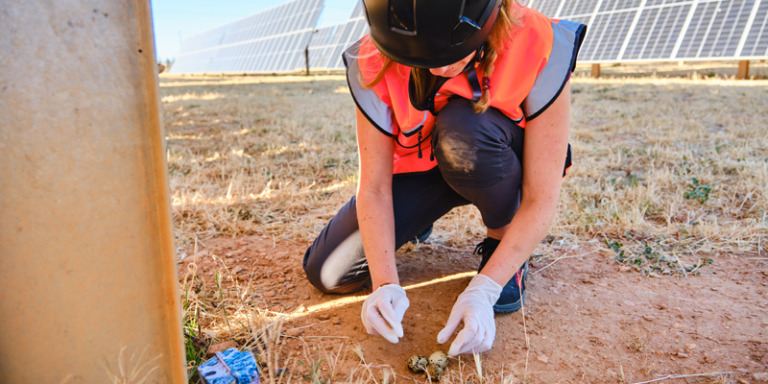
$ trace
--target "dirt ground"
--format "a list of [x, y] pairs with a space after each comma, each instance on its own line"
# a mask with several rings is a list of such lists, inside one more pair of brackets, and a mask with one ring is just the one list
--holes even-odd
[[[546, 239], [534, 253], [525, 312], [496, 317], [497, 333], [494, 349], [482, 355], [483, 381], [498, 383], [640, 383], [661, 379], [676, 383], [768, 383], [768, 261], [766, 257], [768, 159], [768, 83], [764, 80], [737, 81], [729, 78], [735, 66], [715, 68], [706, 63], [686, 63], [682, 78], [676, 63], [659, 66], [606, 66], [600, 79], [587, 78], [582, 67], [572, 79], [572, 141], [576, 162], [565, 181], [556, 219]], [[233, 339], [239, 348], [254, 351], [265, 369], [262, 382], [281, 384], [274, 374], [285, 368], [289, 381], [376, 383], [426, 381], [424, 376], [410, 373], [405, 366], [407, 357], [449, 347], [436, 345], [436, 336], [480, 261], [471, 251], [485, 233], [476, 207], [459, 207], [437, 221], [430, 241], [398, 251], [398, 269], [411, 303], [404, 322], [405, 336], [397, 346], [365, 333], [360, 318], [361, 303], [370, 291], [352, 295], [322, 295], [306, 281], [301, 265], [304, 250], [340, 207], [356, 192], [357, 162], [353, 104], [343, 76], [333, 73], [308, 76], [161, 76], [175, 234], [181, 262], [179, 268], [190, 374], [201, 361], [199, 339], [214, 346]], [[480, 383], [471, 355], [453, 362], [443, 383]], [[648, 255], [660, 260], [660, 268], [642, 273], [632, 263]], [[753, 75], [764, 76], [768, 64], [754, 62]], [[626, 252], [623, 265], [605, 241]], [[713, 264], [691, 269], [703, 259], [711, 258]]]
[[[657, 278], [645, 277], [616, 261], [612, 250], [594, 242], [552, 251], [532, 264], [528, 280], [525, 326], [521, 312], [496, 316], [497, 334], [493, 350], [482, 355], [484, 375], [501, 383], [501, 373], [527, 383], [636, 383], [671, 375], [723, 373], [709, 378], [707, 382], [758, 383], [768, 371], [768, 263], [757, 255], [711, 255], [715, 263], [703, 269], [700, 276]], [[398, 253], [398, 269], [411, 304], [404, 321], [405, 336], [397, 345], [365, 333], [360, 318], [361, 304], [369, 290], [356, 295], [322, 295], [307, 282], [300, 263], [308, 243], [274, 243], [272, 239], [249, 237], [211, 239], [198, 246], [198, 253], [182, 261], [180, 271], [196, 259], [208, 281], [213, 281], [214, 255], [224, 262], [241, 286], [249, 286], [255, 296], [254, 306], [269, 308], [275, 315], [285, 314], [284, 363], [293, 374], [307, 374], [306, 369], [291, 363], [292, 358], [306, 359], [305, 341], [315, 355], [332, 357], [342, 346], [359, 344], [368, 364], [374, 367], [391, 366], [399, 379], [425, 381], [424, 376], [410, 373], [404, 364], [409, 356], [448, 348], [437, 344], [436, 337], [446, 321], [454, 301], [468, 283], [480, 260], [470, 249], [447, 248], [427, 243]], [[348, 352], [337, 368], [339, 378], [360, 363], [360, 358]], [[456, 360], [450, 366], [455, 375], [473, 372], [473, 365], [460, 369]], [[703, 382], [698, 377], [690, 377], [666, 382]], [[525, 332], [529, 335], [530, 350], [526, 350]], [[463, 356], [463, 364], [470, 363], [472, 356]]]

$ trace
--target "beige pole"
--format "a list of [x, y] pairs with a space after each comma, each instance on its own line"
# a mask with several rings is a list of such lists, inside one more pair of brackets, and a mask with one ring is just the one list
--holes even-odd
[[146, 383], [182, 383], [186, 380], [178, 288], [176, 278], [165, 155], [164, 133], [161, 124], [151, 14], [148, 0], [0, 0], [0, 383], [113, 383], [115, 376], [133, 384], [148, 376]]

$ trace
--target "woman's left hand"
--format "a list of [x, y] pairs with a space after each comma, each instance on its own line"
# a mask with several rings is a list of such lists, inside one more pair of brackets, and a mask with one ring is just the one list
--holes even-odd
[[491, 349], [495, 336], [495, 326], [493, 306], [501, 294], [502, 287], [486, 275], [478, 274], [471, 281], [469, 285], [459, 297], [454, 305], [445, 327], [438, 335], [437, 340], [439, 344], [446, 343], [455, 332], [460, 323], [464, 322], [464, 326], [452, 344], [448, 354], [452, 356], [467, 353], [480, 353]]

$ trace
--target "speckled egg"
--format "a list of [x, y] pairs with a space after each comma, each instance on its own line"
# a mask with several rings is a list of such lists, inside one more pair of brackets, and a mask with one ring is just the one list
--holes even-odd
[[429, 358], [429, 362], [431, 365], [435, 365], [440, 367], [444, 369], [446, 368], [449, 362], [449, 360], [448, 356], [445, 352], [441, 351], [437, 351], [432, 354], [431, 354]]
[[412, 372], [417, 373], [424, 373], [427, 368], [429, 364], [429, 360], [424, 356], [418, 355], [414, 355], [409, 358], [408, 363], [408, 367]]
[[433, 364], [429, 364], [427, 371], [429, 376], [432, 381], [439, 381], [442, 376], [443, 376], [445, 372], [445, 368], [438, 365]]

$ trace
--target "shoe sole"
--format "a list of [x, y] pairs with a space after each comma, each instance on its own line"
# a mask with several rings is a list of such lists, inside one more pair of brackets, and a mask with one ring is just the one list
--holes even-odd
[[512, 313], [520, 310], [525, 300], [526, 293], [523, 291], [521, 300], [519, 300], [513, 303], [502, 305], [494, 305], [493, 308], [494, 312], [501, 314]]

